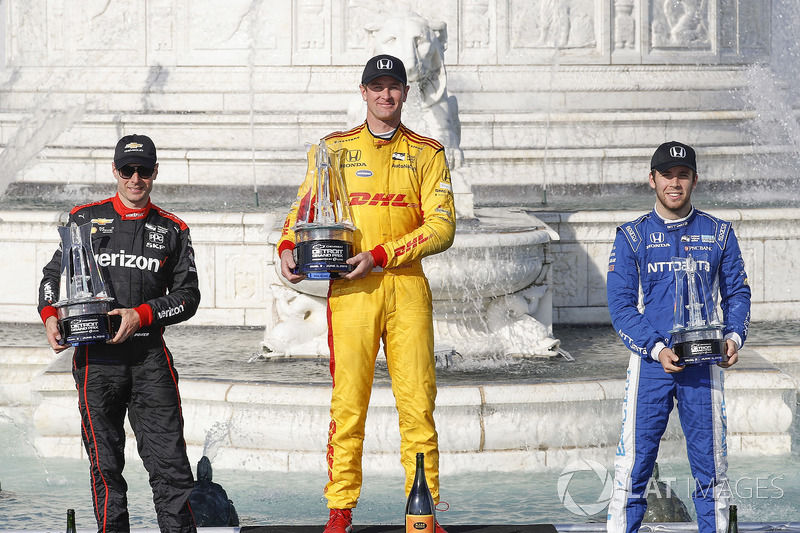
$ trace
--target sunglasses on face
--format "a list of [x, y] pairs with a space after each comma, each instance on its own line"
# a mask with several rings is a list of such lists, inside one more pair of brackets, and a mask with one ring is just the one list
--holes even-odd
[[120, 174], [123, 179], [131, 179], [134, 173], [138, 173], [140, 178], [146, 179], [151, 177], [154, 171], [154, 169], [141, 166], [137, 166], [125, 165], [118, 169]]

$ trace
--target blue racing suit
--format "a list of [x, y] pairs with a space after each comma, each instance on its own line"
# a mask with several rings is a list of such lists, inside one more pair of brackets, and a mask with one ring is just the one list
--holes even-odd
[[673, 404], [676, 399], [695, 487], [693, 495], [700, 533], [725, 532], [727, 524], [727, 508], [730, 496], [727, 475], [726, 417], [723, 393], [723, 371], [717, 364], [687, 365], [681, 373], [667, 374], [657, 358], [663, 347], [672, 347], [669, 331], [673, 329], [676, 300], [675, 268], [681, 264], [672, 258], [693, 256], [707, 277], [706, 301], [712, 302], [711, 296], [718, 293], [724, 324], [723, 335], [741, 347], [746, 338], [750, 317], [750, 290], [738, 242], [729, 223], [693, 208], [688, 216], [678, 220], [665, 220], [653, 211], [618, 228], [608, 267], [607, 282], [608, 305], [613, 326], [632, 354], [628, 369], [621, 436], [616, 452], [614, 492], [609, 506], [607, 528], [609, 533], [636, 532], [639, 528], [646, 509], [647, 488]]

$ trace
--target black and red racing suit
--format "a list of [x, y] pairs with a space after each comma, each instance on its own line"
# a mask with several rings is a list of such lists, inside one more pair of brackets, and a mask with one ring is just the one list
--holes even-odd
[[[131, 338], [120, 344], [101, 343], [76, 347], [73, 356], [73, 373], [78, 391], [82, 439], [89, 458], [93, 499], [99, 532], [130, 530], [126, 496], [127, 484], [123, 477], [125, 437], [123, 425], [126, 410], [136, 438], [139, 454], [148, 472], [161, 531], [180, 532], [197, 530], [187, 502], [193, 487], [193, 476], [186, 452], [177, 375], [171, 354], [163, 339], [164, 326], [185, 321], [194, 315], [199, 305], [200, 295], [192, 245], [188, 226], [178, 218], [150, 203], [143, 209], [129, 209], [116, 197], [74, 208], [69, 215], [69, 223], [92, 224], [92, 247], [109, 296], [114, 298], [113, 307], [132, 308], [140, 315], [141, 327]], [[39, 312], [43, 321], [57, 313], [53, 305], [59, 298], [62, 249], [58, 249], [44, 269], [39, 292]]]

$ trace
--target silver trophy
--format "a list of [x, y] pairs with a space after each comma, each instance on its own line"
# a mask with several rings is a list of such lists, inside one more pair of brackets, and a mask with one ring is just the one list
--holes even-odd
[[676, 298], [675, 303], [674, 328], [671, 330], [674, 353], [679, 356], [679, 365], [707, 364], [721, 361], [726, 358], [723, 336], [724, 325], [718, 320], [716, 296], [708, 282], [707, 275], [709, 268], [708, 260], [695, 260], [692, 256], [683, 258], [672, 258], [675, 275]]
[[114, 298], [107, 296], [105, 285], [95, 259], [91, 245], [92, 223], [77, 226], [74, 222], [67, 226], [62, 226], [58, 228], [62, 241], [61, 275], [66, 289], [66, 298], [60, 300], [53, 305], [58, 310], [58, 327], [62, 338], [61, 342], [75, 346], [103, 342], [113, 337], [119, 325], [121, 317], [108, 315]]
[[354, 268], [345, 261], [352, 256], [353, 234], [356, 228], [353, 223], [348, 194], [341, 170], [347, 150], [331, 151], [322, 140], [319, 144], [308, 146], [308, 170], [307, 179], [311, 178], [312, 184], [309, 192], [299, 201], [297, 221], [294, 227], [295, 237], [294, 259], [297, 265], [295, 272], [304, 274], [310, 279], [335, 279], [343, 272], [350, 272]]

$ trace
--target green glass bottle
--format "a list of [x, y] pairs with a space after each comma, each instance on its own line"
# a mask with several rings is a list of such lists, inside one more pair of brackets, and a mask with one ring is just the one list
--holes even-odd
[[414, 481], [408, 496], [406, 507], [406, 524], [405, 529], [406, 533], [433, 533], [435, 520], [435, 508], [431, 494], [425, 476], [424, 457], [424, 453], [416, 453], [416, 471]]
[[739, 533], [738, 527], [737, 506], [735, 505], [729, 505], [729, 519], [727, 529], [727, 533]]
[[67, 522], [66, 533], [77, 533], [75, 522], [75, 513], [74, 509], [67, 509]]

